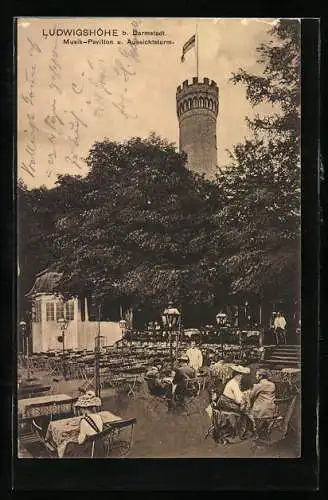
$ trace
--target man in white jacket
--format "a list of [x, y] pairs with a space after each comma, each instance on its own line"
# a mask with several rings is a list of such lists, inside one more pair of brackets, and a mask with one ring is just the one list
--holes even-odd
[[281, 312], [278, 312], [274, 320], [274, 329], [276, 338], [276, 342], [278, 346], [281, 342], [286, 344], [286, 322], [285, 318]]
[[203, 364], [203, 356], [201, 350], [196, 346], [196, 342], [193, 340], [191, 340], [190, 347], [186, 352], [186, 355], [189, 359], [189, 366], [193, 368], [196, 372], [197, 373], [202, 366]]

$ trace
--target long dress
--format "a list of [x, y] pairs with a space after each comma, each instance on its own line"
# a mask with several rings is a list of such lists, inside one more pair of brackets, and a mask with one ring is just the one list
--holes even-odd
[[[240, 440], [246, 438], [246, 433], [250, 426], [250, 423], [247, 415], [243, 410], [243, 395], [237, 382], [232, 379], [227, 383], [223, 392], [212, 406], [213, 410], [212, 418], [213, 428], [213, 437], [218, 442], [227, 442], [233, 440]], [[224, 394], [226, 392], [232, 395], [235, 393], [235, 399]]]

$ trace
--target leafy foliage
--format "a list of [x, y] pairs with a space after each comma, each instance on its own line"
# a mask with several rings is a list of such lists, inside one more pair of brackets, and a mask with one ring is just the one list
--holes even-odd
[[256, 115], [254, 119], [247, 119], [250, 128], [253, 132], [253, 137], [242, 144], [237, 144], [230, 154], [231, 163], [220, 175], [218, 179], [222, 191], [225, 195], [225, 208], [217, 216], [221, 226], [227, 229], [223, 235], [226, 254], [224, 263], [231, 281], [231, 290], [235, 293], [262, 295], [268, 297], [294, 296], [299, 287], [299, 264], [298, 259], [300, 240], [300, 133], [299, 129], [300, 123], [300, 49], [299, 45], [300, 27], [299, 22], [294, 20], [281, 20], [271, 31], [272, 38], [269, 43], [260, 45], [258, 49], [259, 57], [258, 62], [264, 65], [263, 75], [252, 75], [242, 69], [232, 77], [233, 84], [245, 84], [247, 97], [254, 107], [264, 102], [273, 104], [273, 113], [267, 116]]
[[245, 85], [247, 99], [255, 107], [262, 103], [272, 104], [272, 114], [247, 119], [253, 137], [235, 146], [230, 154], [230, 164], [223, 169], [215, 182], [208, 181], [186, 169], [186, 155], [178, 153], [173, 145], [153, 134], [148, 139], [134, 138], [121, 143], [105, 140], [94, 144], [87, 159], [89, 172], [85, 178], [67, 175], [58, 177], [56, 186], [49, 190], [43, 187], [29, 191], [21, 183], [18, 188], [20, 245], [19, 254], [22, 272], [21, 288], [26, 292], [37, 272], [50, 266], [63, 274], [57, 289], [67, 295], [91, 296], [94, 303], [117, 299], [128, 308], [145, 304], [165, 305], [169, 297], [181, 305], [200, 304], [211, 305], [218, 296], [224, 301], [229, 294], [267, 298], [295, 297], [299, 289], [300, 198], [300, 111], [299, 74], [300, 70], [299, 21], [282, 19], [271, 31], [271, 41], [258, 47], [259, 62], [264, 69], [261, 75], [250, 74], [242, 69], [232, 77], [232, 83]]
[[192, 173], [185, 168], [185, 156], [176, 152], [175, 147], [152, 134], [148, 139], [133, 138], [123, 143], [115, 143], [108, 140], [96, 143], [91, 150], [87, 160], [90, 167], [89, 174], [83, 179], [65, 177], [58, 180], [65, 203], [57, 203], [61, 213], [56, 221], [53, 237], [59, 257], [56, 263], [57, 270], [63, 272], [63, 278], [58, 287], [70, 294], [87, 294], [91, 289], [94, 300], [100, 301], [109, 296], [125, 299], [127, 303], [135, 305], [148, 301], [166, 303], [169, 296], [181, 302], [212, 301], [214, 292], [206, 262], [208, 238], [213, 226], [212, 211], [221, 207], [219, 191], [215, 185]]

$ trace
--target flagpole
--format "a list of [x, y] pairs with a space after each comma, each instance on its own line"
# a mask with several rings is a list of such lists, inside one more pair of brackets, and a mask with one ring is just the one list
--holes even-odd
[[198, 80], [199, 74], [199, 61], [198, 44], [198, 24], [196, 24], [196, 75]]

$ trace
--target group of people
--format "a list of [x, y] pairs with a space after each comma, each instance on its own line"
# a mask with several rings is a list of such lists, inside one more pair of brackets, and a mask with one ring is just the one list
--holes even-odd
[[[211, 401], [206, 410], [212, 422], [214, 415], [218, 434], [218, 441], [223, 442], [229, 442], [229, 438], [238, 435], [242, 439], [247, 436], [248, 430], [261, 436], [265, 431], [265, 423], [275, 416], [277, 411], [275, 400], [275, 385], [269, 378], [268, 372], [262, 368], [256, 371], [256, 382], [251, 389], [243, 390], [241, 385], [243, 377], [250, 373], [250, 368], [241, 365], [229, 364], [233, 375], [224, 387], [223, 391], [213, 390], [210, 396]], [[184, 354], [180, 356], [174, 367], [166, 366], [159, 360], [155, 360], [154, 365], [146, 374], [146, 378], [150, 392], [154, 395], [166, 398], [168, 403], [168, 410], [183, 407], [185, 398], [188, 381], [196, 378], [202, 370], [203, 364], [203, 356], [202, 352], [194, 340], [190, 340], [190, 346]], [[77, 415], [81, 416], [79, 435], [77, 443], [69, 443], [64, 454], [69, 457], [81, 455], [81, 450], [87, 454], [90, 443], [87, 438], [103, 430], [103, 423], [99, 414], [102, 404], [101, 399], [97, 397], [93, 391], [89, 391], [79, 397], [75, 405]], [[231, 415], [235, 415], [235, 419], [227, 418]]]
[[163, 366], [160, 360], [155, 360], [154, 365], [146, 374], [146, 378], [150, 392], [155, 396], [166, 397], [168, 402], [168, 409], [183, 408], [186, 394], [186, 390], [189, 380], [195, 379], [203, 365], [203, 356], [195, 341], [191, 340], [189, 349], [182, 355], [178, 359], [174, 368]]
[[[224, 442], [229, 441], [229, 438], [239, 436], [242, 440], [250, 433], [259, 437], [263, 436], [266, 431], [266, 426], [277, 413], [277, 408], [275, 402], [275, 384], [270, 380], [269, 373], [263, 369], [257, 369], [256, 374], [256, 382], [251, 389], [243, 390], [242, 385], [243, 377], [250, 374], [250, 368], [234, 364], [228, 364], [233, 375], [221, 390], [212, 390], [210, 396], [210, 403], [206, 410], [211, 420], [215, 414], [216, 426], [219, 430], [219, 441]], [[153, 366], [146, 376], [150, 392], [155, 396], [166, 397], [168, 404], [168, 410], [183, 407], [188, 381], [194, 379], [202, 371], [203, 361], [203, 354], [193, 339], [187, 352], [180, 356], [174, 369], [163, 366], [160, 360], [156, 360]]]
[[[275, 385], [269, 378], [269, 373], [264, 369], [258, 369], [256, 372], [256, 382], [252, 388], [243, 391], [241, 388], [241, 382], [244, 375], [250, 373], [250, 368], [233, 364], [229, 366], [234, 374], [224, 387], [222, 394], [213, 391], [210, 404], [206, 410], [212, 421], [214, 415], [214, 429], [217, 433], [216, 438], [221, 442], [229, 442], [229, 438], [234, 438], [237, 434], [240, 439], [246, 438], [249, 432], [259, 438], [265, 436], [270, 421], [277, 413], [277, 409], [275, 401]], [[215, 415], [212, 410], [216, 410]]]

